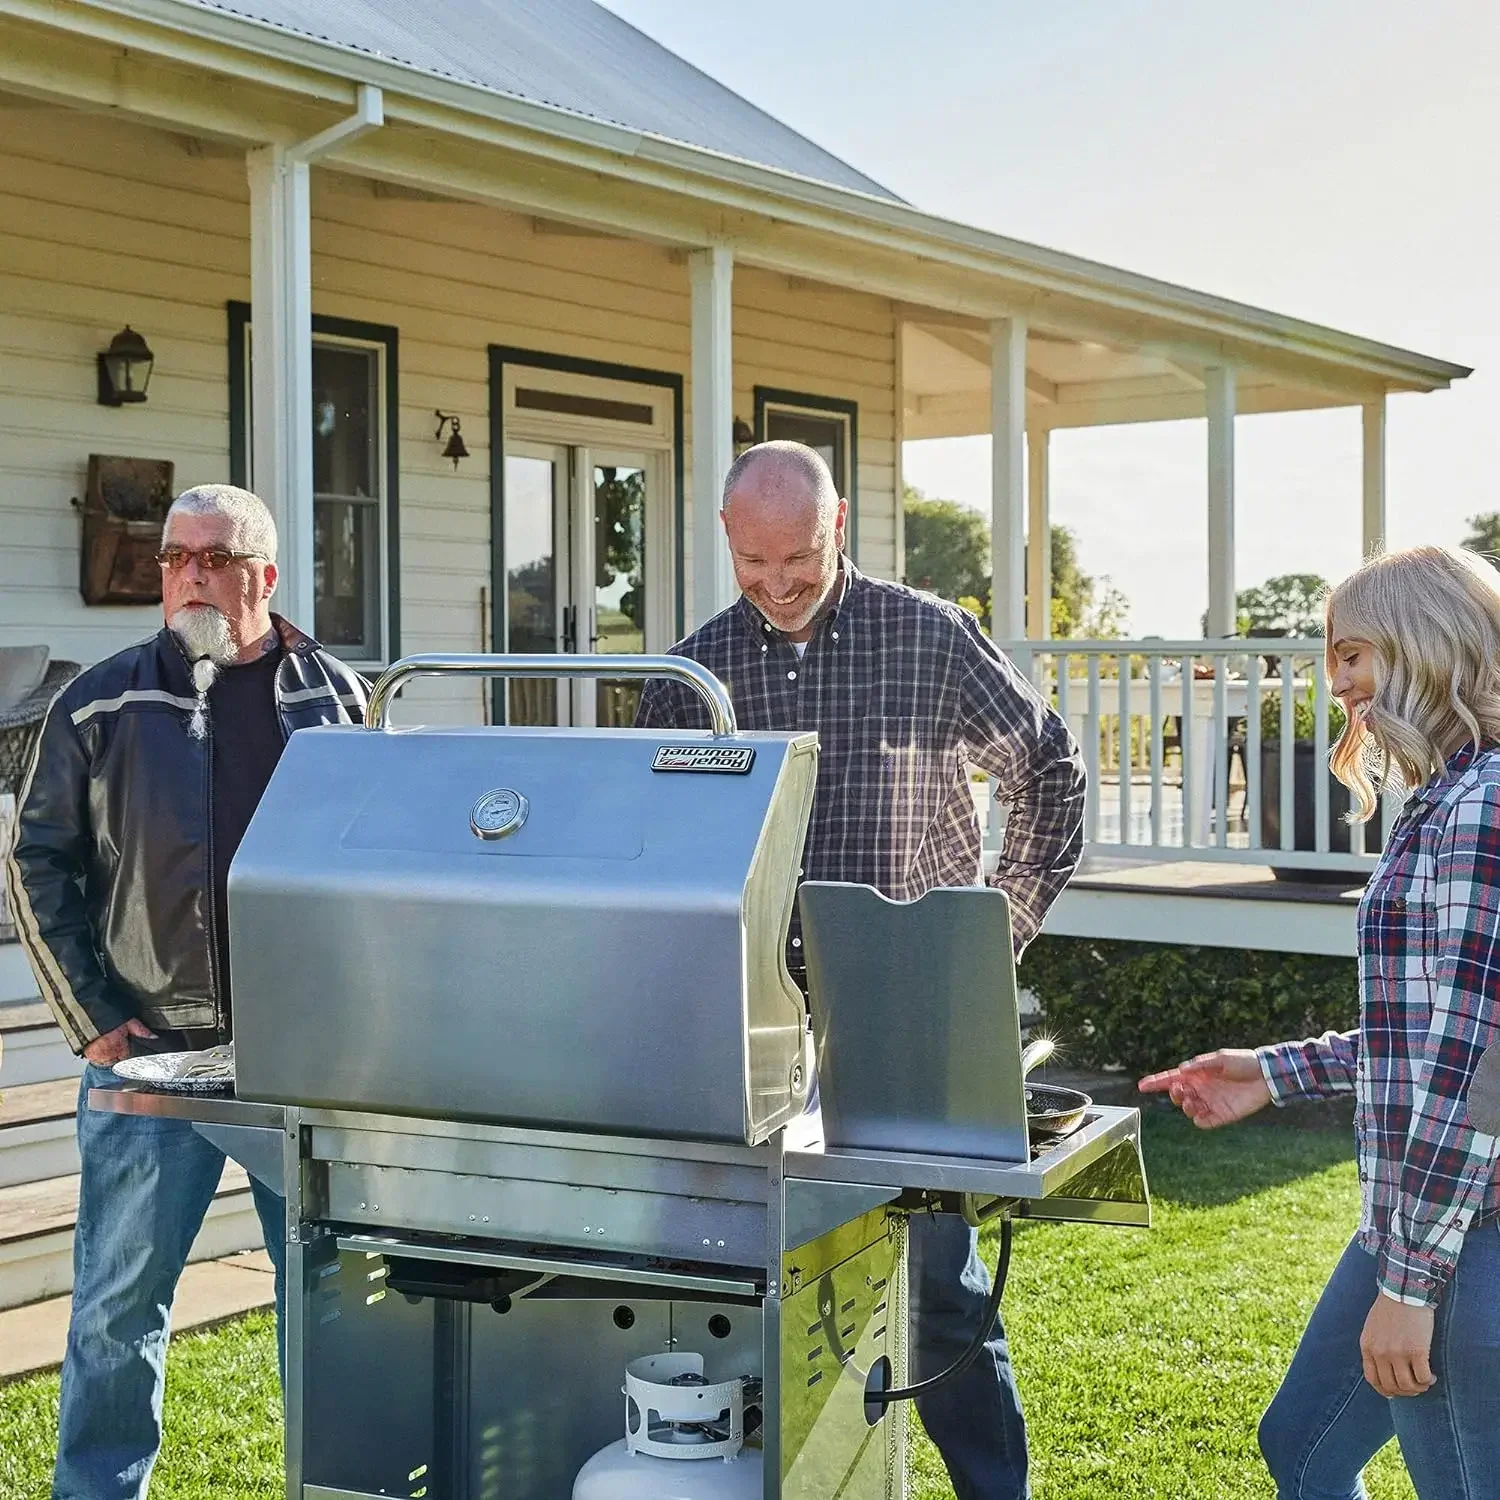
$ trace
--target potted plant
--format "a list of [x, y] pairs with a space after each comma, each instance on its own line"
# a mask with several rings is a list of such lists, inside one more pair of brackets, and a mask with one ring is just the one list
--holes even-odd
[[[1349, 792], [1326, 765], [1318, 765], [1315, 738], [1316, 718], [1312, 688], [1304, 696], [1293, 696], [1292, 782], [1293, 786], [1293, 849], [1310, 852], [1316, 848], [1316, 776], [1320, 774], [1328, 778], [1328, 851], [1347, 854], [1350, 850], [1350, 828], [1347, 820], [1351, 805]], [[1271, 695], [1261, 705], [1261, 793], [1260, 832], [1262, 846], [1270, 850], [1282, 848], [1281, 805], [1282, 772], [1281, 695]], [[1350, 882], [1351, 876], [1348, 870], [1322, 870], [1301, 868], [1274, 868], [1275, 877], [1289, 880]], [[1330, 698], [1327, 708], [1328, 743], [1331, 747], [1343, 730], [1346, 716], [1338, 703]]]

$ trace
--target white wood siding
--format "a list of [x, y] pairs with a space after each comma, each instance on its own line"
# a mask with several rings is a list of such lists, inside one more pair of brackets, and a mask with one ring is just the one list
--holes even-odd
[[[80, 114], [15, 112], [0, 162], [0, 645], [45, 640], [56, 656], [93, 661], [158, 628], [155, 609], [85, 607], [77, 590], [79, 524], [69, 498], [81, 495], [89, 452], [171, 458], [178, 488], [228, 477], [227, 301], [249, 299], [249, 208], [244, 163], [237, 155], [207, 154], [174, 137]], [[475, 206], [378, 195], [368, 182], [314, 171], [313, 304], [316, 313], [397, 327], [400, 339], [401, 651], [480, 649], [480, 591], [490, 586], [487, 346], [502, 344], [689, 375], [688, 271], [680, 256], [639, 242], [542, 231], [529, 219]], [[750, 421], [756, 384], [859, 402], [859, 561], [870, 572], [891, 577], [895, 567], [895, 321], [889, 302], [737, 266], [735, 281], [735, 412]], [[126, 321], [145, 335], [157, 358], [146, 406], [106, 409], [95, 402], [95, 356]], [[424, 684], [408, 692], [427, 720], [473, 720], [481, 702], [474, 684]], [[434, 407], [460, 414], [471, 458], [455, 473], [432, 438]]]

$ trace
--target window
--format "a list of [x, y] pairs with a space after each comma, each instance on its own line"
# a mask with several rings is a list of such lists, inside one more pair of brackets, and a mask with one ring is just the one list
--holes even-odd
[[315, 636], [343, 657], [374, 662], [383, 657], [380, 563], [381, 541], [381, 465], [378, 447], [378, 351], [372, 348], [330, 343], [314, 338], [312, 353], [313, 416]]
[[757, 441], [784, 440], [799, 442], [819, 453], [827, 463], [839, 494], [850, 502], [845, 549], [854, 557], [856, 549], [858, 499], [857, 450], [857, 403], [848, 401], [756, 386], [754, 393]]
[[[312, 344], [312, 432], [314, 508], [314, 617], [310, 628], [319, 641], [351, 664], [368, 667], [384, 665], [398, 653], [396, 390], [396, 329], [315, 317]], [[231, 303], [231, 476], [234, 482], [253, 488], [249, 437], [251, 414], [249, 307]]]

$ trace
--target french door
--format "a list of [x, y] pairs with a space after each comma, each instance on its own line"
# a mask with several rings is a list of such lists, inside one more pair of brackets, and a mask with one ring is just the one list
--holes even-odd
[[[515, 653], [637, 654], [666, 647], [657, 637], [662, 574], [670, 571], [668, 560], [660, 556], [656, 520], [663, 505], [667, 467], [660, 453], [624, 448], [516, 440], [505, 444], [505, 649]], [[633, 724], [641, 686], [638, 681], [520, 680], [508, 684], [508, 721], [513, 724], [566, 724], [617, 727]]]

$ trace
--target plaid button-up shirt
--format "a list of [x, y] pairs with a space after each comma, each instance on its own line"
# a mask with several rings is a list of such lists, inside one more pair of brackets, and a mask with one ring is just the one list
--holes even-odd
[[1500, 749], [1458, 751], [1439, 774], [1409, 799], [1361, 900], [1357, 916], [1361, 1011], [1359, 1030], [1261, 1049], [1257, 1054], [1274, 1100], [1354, 1092], [1362, 1205], [1359, 1241], [1377, 1257], [1380, 1289], [1405, 1303], [1436, 1306], [1471, 1225], [1500, 1217], [1500, 1141], [1470, 1124], [1467, 1114], [1468, 1087], [1485, 1049], [1500, 1042]]
[[[1085, 777], [1069, 729], [963, 609], [900, 585], [867, 578], [843, 559], [843, 585], [801, 657], [744, 597], [672, 649], [706, 666], [729, 688], [741, 728], [756, 731], [817, 731], [820, 747], [817, 787], [803, 859], [804, 878], [869, 884], [894, 900], [913, 900], [934, 887], [974, 885], [982, 879], [980, 834], [970, 784], [971, 765], [988, 773], [996, 795], [1010, 806], [1002, 856], [992, 882], [1009, 896], [1016, 951], [1034, 936], [1081, 857]], [[644, 728], [708, 728], [705, 706], [689, 687], [660, 678], [646, 685], [636, 722]], [[803, 968], [798, 922], [794, 918], [787, 961], [795, 973]]]

